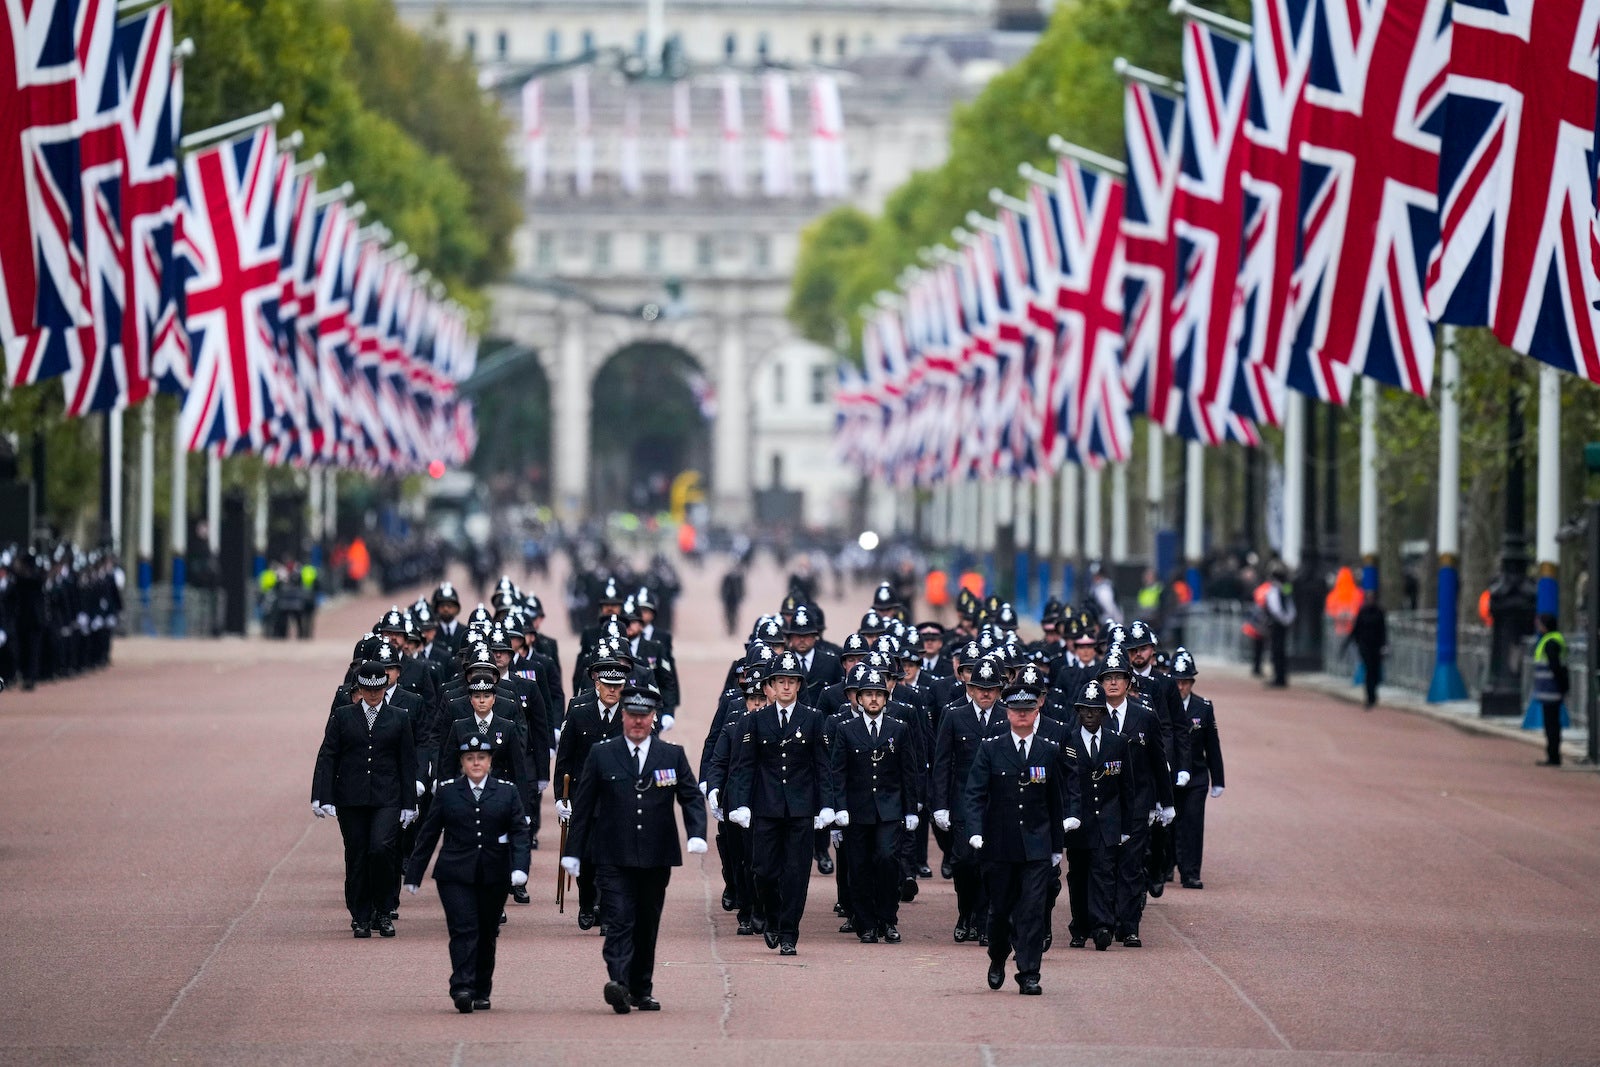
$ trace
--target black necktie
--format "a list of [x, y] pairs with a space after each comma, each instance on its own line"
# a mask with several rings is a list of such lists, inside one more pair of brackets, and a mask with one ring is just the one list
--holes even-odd
[[481, 801], [482, 790], [482, 786], [473, 786], [472, 790], [475, 802]]
[[789, 712], [786, 710], [780, 709], [780, 730], [786, 730], [788, 726], [789, 716]]
[[635, 746], [633, 750], [636, 777], [642, 777], [643, 769], [643, 763], [641, 751], [639, 747]]
[[869, 734], [872, 742], [875, 743], [878, 735], [878, 724], [876, 719], [869, 720]]
[[1099, 735], [1097, 731], [1096, 733], [1091, 735], [1090, 740], [1090, 748], [1089, 753], [1091, 760], [1097, 760], [1099, 749]]
[[1026, 745], [1026, 740], [1019, 740], [1018, 745], [1018, 750], [1019, 758], [1025, 763], [1027, 758]]

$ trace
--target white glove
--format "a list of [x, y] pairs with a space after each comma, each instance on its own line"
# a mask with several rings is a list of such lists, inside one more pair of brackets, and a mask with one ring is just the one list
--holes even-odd
[[841, 810], [836, 813], [831, 821], [832, 824], [842, 829], [849, 826], [850, 820], [848, 810]]
[[1063, 820], [1063, 827], [1065, 831], [1070, 832], [1081, 828], [1081, 821], [1075, 817], [1069, 817]]
[[712, 806], [710, 809], [712, 817], [718, 822], [722, 822], [726, 820], [725, 812], [718, 806]]
[[581, 867], [579, 858], [575, 857], [563, 857], [560, 862], [562, 869], [575, 878], [578, 877]]
[[548, 780], [536, 781], [536, 792], [541, 793], [545, 792], [548, 788], [550, 784]]
[[1160, 809], [1158, 817], [1161, 825], [1168, 826], [1175, 820], [1175, 808], [1170, 806]]
[[661, 732], [666, 732], [671, 730], [675, 724], [675, 716], [669, 713], [661, 715], [660, 721], [661, 723]]
[[980, 835], [972, 835], [969, 839], [969, 846], [975, 850], [981, 850], [984, 845], [984, 838]]
[[1159, 808], [1154, 809], [1148, 813], [1147, 821], [1147, 825], [1153, 826], [1160, 814], [1161, 809]]
[[830, 832], [830, 840], [833, 847], [837, 848], [841, 846], [843, 841], [843, 835], [841, 830], [835, 829]]
[[559, 821], [564, 823], [570, 821], [571, 811], [571, 804], [569, 800], [557, 800], [555, 806]]
[[331, 804], [325, 804], [321, 806], [322, 814], [327, 817], [336, 817], [337, 813], [335, 806]]
[[709, 785], [706, 781], [702, 780], [698, 784], [699, 789], [703, 797], [708, 796]]
[[732, 811], [729, 815], [729, 820], [737, 825], [747, 829], [749, 828], [751, 819], [751, 810], [747, 807], [740, 807]]
[[914, 814], [907, 814], [904, 818], [905, 829], [908, 831], [915, 831], [919, 824], [918, 816]]
[[950, 812], [946, 809], [940, 809], [933, 812], [933, 820], [936, 827], [944, 832], [950, 830]]
[[325, 818], [326, 814], [318, 801], [312, 800], [311, 805], [314, 815], [318, 818]]
[[528, 879], [528, 872], [519, 870], [512, 870], [510, 877], [510, 882], [513, 887], [517, 887], [526, 886]]
[[418, 813], [417, 809], [404, 809], [400, 813], [399, 819], [400, 825], [403, 829], [408, 827], [416, 820]]
[[[714, 809], [720, 808], [720, 790], [712, 789], [707, 795], [707, 801], [710, 807]], [[703, 792], [705, 789], [705, 783], [701, 783]]]
[[408, 884], [403, 887], [407, 893], [414, 895], [418, 893], [420, 886]]
[[1185, 770], [1181, 770], [1177, 772], [1175, 783], [1177, 787], [1187, 787], [1191, 777], [1189, 772]]
[[1051, 856], [1051, 867], [1059, 867], [1061, 863], [1063, 854], [1061, 853], [1053, 853]]
[[1129, 835], [1124, 834], [1120, 836], [1119, 844], [1125, 844], [1129, 839]]
[[1217, 798], [1223, 795], [1224, 787], [1220, 785], [1213, 785], [1210, 790], [1210, 798]]
[[[814, 830], [821, 830], [836, 823], [836, 814], [832, 808], [824, 807], [814, 818]], [[846, 814], [846, 821], [838, 825], [847, 825], [848, 821]], [[842, 811], [839, 815], [845, 815]]]
[[[563, 732], [561, 727], [556, 727], [553, 732], [555, 738], [558, 743]], [[553, 756], [553, 749], [552, 754]]]
[[415, 781], [416, 796], [420, 798], [424, 794], [426, 787], [422, 781]]
[[693, 854], [705, 854], [708, 850], [707, 842], [703, 838], [693, 837], [688, 839], [687, 846], [688, 853]]
[[525, 815], [525, 825], [531, 826], [532, 819], [530, 815]]

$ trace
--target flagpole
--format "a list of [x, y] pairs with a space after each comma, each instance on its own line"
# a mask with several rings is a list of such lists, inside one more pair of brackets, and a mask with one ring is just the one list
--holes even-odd
[[1291, 575], [1297, 575], [1302, 561], [1304, 537], [1305, 460], [1307, 404], [1306, 395], [1291, 388], [1287, 393], [1283, 436], [1284, 448], [1282, 480], [1282, 531], [1280, 545], [1280, 559]]
[[285, 113], [282, 103], [275, 103], [267, 109], [184, 136], [179, 143], [179, 148], [186, 152], [240, 135], [280, 121]]
[[1113, 61], [1113, 73], [1124, 81], [1137, 82], [1153, 88], [1179, 95], [1183, 94], [1185, 88], [1183, 82], [1175, 80], [1129, 63], [1125, 58], [1118, 56]]
[[186, 623], [184, 611], [186, 577], [187, 529], [187, 452], [181, 417], [176, 413], [173, 420], [173, 450], [171, 476], [170, 536], [171, 558], [172, 619], [171, 632], [174, 637], [186, 636]]
[[1110, 464], [1111, 470], [1110, 559], [1113, 564], [1126, 564], [1129, 555], [1128, 491], [1127, 464], [1123, 461]]
[[1540, 614], [1557, 614], [1559, 609], [1558, 573], [1560, 556], [1558, 537], [1561, 503], [1561, 371], [1550, 364], [1541, 364], [1539, 374], [1539, 400], [1535, 558], [1538, 576], [1536, 610]]
[[321, 569], [323, 556], [323, 469], [320, 464], [312, 463], [307, 472], [307, 487], [306, 494], [309, 516], [309, 559], [311, 566]]
[[1361, 587], [1370, 596], [1378, 591], [1379, 512], [1377, 468], [1377, 426], [1378, 384], [1374, 378], [1362, 378], [1360, 437], [1359, 551], [1362, 561]]
[[1248, 24], [1199, 7], [1187, 0], [1170, 0], [1168, 10], [1170, 14], [1197, 22], [1219, 32], [1248, 42], [1252, 36], [1252, 27]]
[[1017, 482], [1011, 474], [999, 474], [993, 482], [994, 495], [993, 552], [989, 567], [994, 579], [995, 590], [1003, 600], [1012, 600], [1015, 592], [1016, 554]]
[[1054, 495], [1056, 474], [1045, 472], [1035, 481], [1034, 520], [1034, 549], [1038, 575], [1038, 600], [1041, 606], [1052, 596], [1054, 562], [1057, 550], [1054, 526], [1057, 519]]
[[1149, 539], [1149, 551], [1151, 566], [1157, 569], [1159, 581], [1165, 579], [1160, 573], [1160, 536], [1164, 521], [1165, 467], [1165, 432], [1155, 420], [1147, 420], [1147, 433], [1146, 510]]
[[1063, 601], [1069, 605], [1074, 602], [1081, 553], [1080, 527], [1082, 470], [1078, 463], [1068, 462], [1061, 469], [1058, 489], [1059, 503], [1059, 518], [1058, 539], [1063, 571], [1062, 579]]
[[1201, 597], [1201, 573], [1200, 566], [1204, 552], [1204, 478], [1205, 448], [1199, 441], [1189, 441], [1186, 447], [1185, 543], [1184, 548], [1186, 571], [1185, 579], [1195, 600]]
[[266, 474], [263, 469], [258, 475], [255, 487], [255, 502], [253, 518], [253, 543], [254, 555], [252, 576], [257, 579], [267, 567], [268, 528], [268, 507], [269, 501]]
[[154, 634], [150, 610], [154, 544], [153, 505], [155, 490], [155, 447], [154, 396], [146, 398], [140, 409], [141, 430], [140, 455], [140, 486], [138, 506], [137, 582], [146, 634]]
[[1468, 699], [1468, 693], [1458, 665], [1459, 574], [1457, 567], [1459, 548], [1460, 458], [1460, 368], [1456, 327], [1442, 326], [1439, 350], [1439, 451], [1436, 550], [1437, 561], [1436, 610], [1437, 625], [1435, 666], [1427, 697], [1429, 704]]
[[207, 450], [207, 477], [206, 481], [208, 538], [209, 547], [215, 561], [220, 551], [222, 458], [216, 446], [210, 446]]
[[1088, 563], [1103, 565], [1103, 523], [1102, 472], [1099, 467], [1087, 466], [1083, 469], [1084, 509], [1083, 555]]
[[106, 412], [105, 431], [107, 439], [104, 477], [103, 503], [105, 507], [105, 513], [102, 518], [111, 551], [120, 556], [123, 549], [123, 484], [122, 473], [124, 453], [123, 424], [123, 409], [114, 409]]
[[1032, 611], [1032, 600], [1031, 596], [1034, 550], [1036, 539], [1032, 483], [1017, 478], [1015, 482], [1014, 563], [1014, 605], [1019, 617]]
[[[1053, 134], [1048, 138], [1048, 147], [1059, 155], [1068, 157], [1083, 165], [1119, 177], [1125, 176], [1127, 172], [1126, 165], [1121, 161], [1068, 141], [1059, 135]], [[1023, 164], [1031, 170], [1035, 170], [1031, 165]], [[1031, 177], [1024, 172], [1024, 177]]]

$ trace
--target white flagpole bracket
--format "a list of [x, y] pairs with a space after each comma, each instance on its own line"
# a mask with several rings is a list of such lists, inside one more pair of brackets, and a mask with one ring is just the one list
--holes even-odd
[[1250, 41], [1252, 34], [1252, 28], [1249, 24], [1227, 17], [1197, 6], [1188, 0], [1170, 0], [1168, 8], [1170, 14], [1192, 20], [1216, 31], [1243, 41]]
[[181, 139], [179, 147], [186, 152], [206, 145], [228, 139], [241, 134], [250, 133], [260, 128], [280, 121], [285, 113], [282, 103], [276, 103], [267, 109], [187, 135]]
[[976, 230], [985, 232], [995, 235], [1003, 234], [1003, 228], [993, 220], [986, 217], [973, 210], [968, 212], [965, 218], [966, 224]]
[[1047, 143], [1052, 151], [1090, 167], [1118, 177], [1126, 176], [1127, 171], [1126, 165], [1121, 161], [1070, 142], [1058, 135], [1051, 135]]
[[1125, 82], [1137, 82], [1153, 88], [1181, 95], [1184, 91], [1184, 84], [1180, 81], [1175, 80], [1129, 63], [1125, 58], [1118, 56], [1113, 61], [1113, 72]]
[[[336, 201], [345, 200], [354, 193], [354, 185], [347, 181], [337, 187], [320, 193], [316, 196], [313, 202], [315, 207], [324, 207]], [[321, 158], [321, 153], [315, 158]]]
[[1030, 205], [1026, 202], [1010, 195], [998, 188], [991, 188], [988, 195], [991, 203], [997, 206], [1007, 208], [1018, 213], [1027, 213], [1030, 209]]

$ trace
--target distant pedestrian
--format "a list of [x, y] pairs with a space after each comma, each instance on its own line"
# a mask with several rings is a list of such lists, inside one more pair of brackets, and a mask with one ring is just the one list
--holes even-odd
[[734, 634], [739, 623], [740, 610], [745, 594], [745, 582], [742, 564], [737, 564], [721, 578], [719, 593], [724, 613], [726, 632], [730, 637]]
[[1559, 629], [1558, 619], [1553, 614], [1538, 614], [1536, 623], [1540, 636], [1534, 651], [1533, 684], [1533, 700], [1540, 702], [1548, 752], [1540, 765], [1559, 767], [1561, 763], [1561, 710], [1570, 682], [1565, 656], [1565, 640]]
[[1288, 678], [1287, 647], [1289, 628], [1295, 623], [1297, 612], [1288, 581], [1287, 568], [1280, 562], [1274, 564], [1270, 573], [1270, 580], [1263, 605], [1268, 625], [1268, 643], [1273, 675], [1270, 685], [1274, 687], [1286, 687]]
[[1377, 590], [1370, 590], [1356, 615], [1351, 630], [1344, 643], [1344, 648], [1356, 647], [1362, 663], [1365, 688], [1365, 707], [1370, 710], [1377, 703], [1377, 691], [1382, 679], [1384, 658], [1388, 650], [1388, 639], [1386, 613], [1380, 603]]

